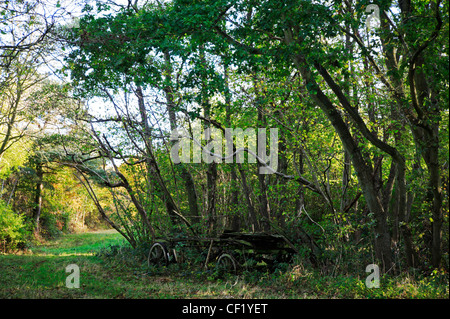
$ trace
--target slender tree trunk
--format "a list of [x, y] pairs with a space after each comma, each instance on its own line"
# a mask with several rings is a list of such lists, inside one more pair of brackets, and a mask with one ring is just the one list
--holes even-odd
[[[343, 213], [348, 204], [347, 196], [347, 192], [349, 185], [351, 177], [351, 161], [350, 156], [347, 151], [344, 151], [344, 164], [342, 174], [342, 188], [341, 193], [340, 212]], [[350, 97], [351, 95], [351, 83], [349, 75], [352, 71], [351, 69], [352, 67], [350, 62], [349, 67], [349, 72], [344, 72], [344, 81], [347, 85], [344, 88], [346, 95]], [[353, 55], [354, 44], [351, 40], [350, 35], [349, 37], [348, 32], [345, 36], [345, 47], [348, 52]], [[345, 27], [347, 31], [350, 31], [350, 27], [346, 25]], [[343, 120], [347, 123], [349, 122], [346, 116]], [[354, 88], [352, 94], [356, 95]]]
[[[348, 127], [343, 120], [339, 112], [328, 98], [322, 91], [314, 79], [306, 61], [301, 55], [297, 55], [294, 59], [294, 63], [302, 75], [305, 85], [308, 89], [311, 97], [325, 113], [339, 136], [344, 148], [349, 154], [355, 170], [367, 204], [370, 210], [374, 215], [376, 219], [374, 244], [376, 257], [382, 265], [382, 271], [386, 271], [392, 267], [392, 254], [390, 246], [390, 236], [388, 228], [386, 211], [384, 210], [376, 188], [373, 182], [372, 173], [370, 169], [366, 164], [360, 150], [351, 135]], [[288, 34], [288, 42], [290, 36]]]
[[[279, 195], [278, 206], [276, 211], [274, 215], [278, 222], [278, 225], [283, 229], [285, 226], [285, 218], [284, 213], [286, 212], [287, 202], [288, 201], [287, 196], [287, 189], [286, 185], [287, 181], [283, 178], [278, 178], [277, 181], [278, 186], [277, 191]], [[287, 175], [288, 162], [286, 156], [286, 140], [285, 133], [282, 128], [279, 137], [279, 171], [283, 174]], [[303, 190], [303, 185], [298, 186]], [[303, 167], [300, 168], [302, 174]]]
[[[241, 221], [239, 200], [239, 196], [238, 181], [236, 171], [236, 165], [233, 160], [233, 163], [229, 164], [231, 170], [230, 174], [231, 182], [231, 211], [227, 213], [231, 215], [227, 219], [227, 223], [226, 227], [234, 231], [239, 231], [241, 225]], [[229, 78], [228, 70], [228, 66], [224, 64], [224, 69], [225, 91], [226, 119], [226, 124], [228, 128], [232, 128], [231, 117], [231, 105], [232, 101], [228, 82]]]
[[229, 219], [228, 228], [229, 228], [233, 231], [239, 231], [241, 226], [240, 210], [239, 199], [239, 193], [237, 176], [236, 171], [234, 164], [231, 164], [231, 188], [232, 186], [231, 195], [231, 212], [229, 212], [231, 215]]
[[412, 234], [406, 208], [406, 192], [405, 171], [405, 167], [399, 165], [397, 168], [397, 180], [398, 196], [399, 214], [398, 218], [401, 232], [405, 242], [405, 252], [407, 263], [410, 267], [414, 267], [416, 265], [416, 261], [415, 252], [412, 239]]
[[213, 234], [217, 226], [216, 217], [216, 199], [217, 193], [216, 189], [217, 171], [217, 163], [213, 162], [209, 164], [206, 175], [207, 175], [207, 210], [206, 214], [208, 219], [207, 221], [208, 227], [208, 231]]
[[237, 163], [239, 172], [241, 177], [241, 181], [243, 189], [244, 195], [245, 200], [246, 200], [248, 212], [248, 217], [252, 231], [259, 231], [260, 229], [257, 218], [255, 210], [251, 200], [250, 191], [247, 182], [245, 173], [240, 163]]
[[166, 185], [161, 175], [155, 158], [153, 154], [151, 143], [151, 129], [148, 124], [147, 112], [145, 108], [144, 99], [142, 89], [139, 85], [136, 89], [136, 94], [138, 98], [138, 105], [144, 132], [143, 133], [144, 141], [146, 149], [146, 163], [149, 174], [148, 178], [150, 179], [155, 178], [156, 186], [159, 191], [163, 201], [165, 203], [167, 212], [173, 225], [176, 225], [179, 217], [182, 215], [178, 208], [166, 186]]
[[[188, 197], [189, 211], [190, 218], [192, 223], [196, 224], [200, 222], [200, 215], [198, 205], [198, 198], [193, 177], [192, 176], [184, 164], [181, 162], [174, 165], [179, 172], [181, 177], [184, 182], [186, 193]], [[171, 130], [175, 130], [177, 127], [176, 121], [175, 104], [173, 93], [172, 80], [172, 70], [169, 51], [165, 50], [164, 55], [166, 66], [166, 82], [167, 84], [164, 88], [167, 104], [167, 109], [169, 116]]]
[[342, 185], [341, 196], [340, 211], [344, 213], [344, 210], [347, 206], [347, 190], [349, 185], [351, 173], [351, 163], [350, 156], [347, 151], [344, 151], [344, 164], [342, 174]]
[[[257, 171], [260, 190], [259, 191], [259, 206], [260, 224], [263, 231], [270, 231], [270, 217], [269, 206], [267, 196], [266, 175], [262, 174], [259, 174], [259, 169], [262, 164], [258, 160]], [[264, 116], [262, 112], [262, 106], [260, 103], [257, 108], [258, 110], [258, 122], [261, 128], [266, 128], [266, 122]], [[258, 143], [256, 148], [259, 149]], [[257, 144], [259, 141], [259, 139], [257, 139]]]
[[118, 225], [113, 222], [108, 216], [103, 208], [94, 191], [91, 186], [89, 181], [83, 173], [84, 172], [80, 168], [75, 166], [76, 171], [77, 170], [78, 174], [73, 174], [80, 182], [85, 188], [89, 196], [93, 201], [102, 218], [112, 227], [122, 235], [130, 244], [134, 248], [136, 248], [137, 244], [134, 236], [128, 232], [123, 232]]
[[262, 230], [265, 231], [270, 231], [270, 219], [268, 202], [267, 197], [267, 190], [265, 178], [266, 175], [260, 174], [258, 174], [258, 179], [260, 188], [260, 192], [259, 196], [260, 202], [259, 211], [260, 209], [261, 222]]
[[[296, 207], [295, 212], [299, 212], [305, 204], [305, 187], [301, 184], [299, 184], [298, 192], [298, 196], [299, 196], [296, 202]], [[299, 151], [298, 166], [298, 170], [300, 175], [303, 176], [304, 172], [304, 161], [303, 157], [304, 157], [303, 151], [301, 148]]]
[[[217, 168], [217, 164], [214, 159], [212, 162], [207, 164], [206, 177], [207, 175], [207, 197], [206, 206], [207, 226], [208, 232], [213, 233], [216, 228], [216, 195]], [[209, 120], [210, 118], [210, 107], [209, 103], [204, 103], [205, 118]], [[205, 125], [205, 129], [209, 129], [209, 132], [212, 133], [212, 127], [210, 123]], [[209, 144], [212, 140], [212, 136], [204, 136]]]
[[[399, 74], [392, 74], [391, 78], [395, 88], [395, 97], [400, 108], [409, 121], [416, 146], [420, 149], [427, 166], [429, 175], [428, 186], [428, 197], [432, 204], [432, 233], [431, 262], [434, 267], [439, 267], [442, 254], [442, 196], [438, 155], [439, 145], [439, 120], [440, 112], [439, 103], [436, 99], [436, 88], [433, 79], [434, 75], [425, 73], [428, 58], [424, 52], [432, 42], [432, 38], [436, 39], [442, 30], [443, 22], [436, 2], [430, 2], [430, 8], [434, 15], [433, 19], [436, 24], [435, 29], [428, 42], [424, 42], [420, 45], [411, 47], [416, 47], [418, 51], [408, 52], [403, 52], [401, 45], [397, 54], [407, 55], [411, 57], [409, 61], [409, 71], [407, 75], [407, 81], [410, 96], [406, 97], [403, 84], [399, 83], [403, 77]], [[409, 1], [399, 1], [403, 25], [414, 15], [413, 3]], [[399, 69], [390, 42], [388, 46], [384, 46], [387, 53], [386, 58], [386, 64], [388, 68], [399, 73]], [[383, 13], [381, 26], [388, 31], [389, 26]], [[417, 32], [411, 28], [405, 28], [405, 32]], [[410, 109], [414, 109], [416, 114], [412, 113]], [[406, 39], [407, 34], [401, 34]], [[408, 99], [412, 103], [405, 103]]]
[[[424, 156], [427, 160], [425, 161], [427, 165], [429, 174], [428, 191], [428, 197], [432, 203], [432, 246], [431, 250], [432, 254], [432, 264], [436, 269], [440, 265], [442, 253], [442, 225], [443, 221], [442, 204], [442, 198], [441, 181], [438, 157], [438, 147], [439, 143], [438, 138], [438, 133], [433, 130], [429, 137], [428, 147], [426, 147]], [[437, 132], [437, 125], [436, 130]]]
[[35, 189], [35, 201], [34, 214], [33, 218], [34, 218], [35, 231], [37, 234], [40, 230], [40, 219], [42, 208], [42, 202], [43, 180], [43, 170], [42, 163], [37, 162], [36, 167], [36, 171], [37, 181]]

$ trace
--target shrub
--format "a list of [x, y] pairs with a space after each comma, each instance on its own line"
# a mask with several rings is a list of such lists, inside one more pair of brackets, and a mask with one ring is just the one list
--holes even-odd
[[45, 238], [52, 239], [57, 238], [62, 234], [62, 230], [64, 227], [63, 219], [59, 218], [61, 217], [56, 214], [58, 213], [52, 213], [50, 212], [44, 211], [41, 213], [40, 220], [40, 225], [41, 229], [40, 232]]
[[7, 204], [0, 200], [0, 251], [6, 252], [15, 249], [19, 245], [25, 243], [25, 240], [28, 233], [26, 225], [24, 221], [23, 215], [19, 215], [14, 212]]

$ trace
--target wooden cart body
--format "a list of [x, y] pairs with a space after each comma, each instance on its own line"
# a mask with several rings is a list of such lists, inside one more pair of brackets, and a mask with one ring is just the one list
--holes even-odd
[[167, 264], [173, 262], [177, 262], [184, 261], [183, 251], [183, 247], [191, 247], [197, 250], [201, 254], [205, 255], [205, 267], [211, 262], [215, 262], [216, 266], [226, 272], [236, 272], [240, 269], [247, 266], [249, 261], [254, 265], [262, 262], [269, 265], [275, 262], [288, 262], [297, 251], [293, 245], [283, 236], [264, 233], [254, 233], [224, 232], [219, 237], [209, 238], [161, 238], [154, 242], [149, 252], [148, 261], [149, 264]]

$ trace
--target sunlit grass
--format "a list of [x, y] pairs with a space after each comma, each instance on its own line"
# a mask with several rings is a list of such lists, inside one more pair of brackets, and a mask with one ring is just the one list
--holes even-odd
[[58, 240], [46, 242], [45, 244], [31, 248], [31, 252], [35, 255], [91, 255], [96, 252], [111, 245], [124, 244], [124, 238], [114, 230], [102, 230], [104, 231], [89, 232], [77, 234], [68, 234], [63, 236]]

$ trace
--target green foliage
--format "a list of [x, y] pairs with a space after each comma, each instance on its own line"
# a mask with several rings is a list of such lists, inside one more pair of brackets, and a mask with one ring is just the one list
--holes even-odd
[[19, 245], [23, 245], [26, 241], [29, 234], [29, 227], [26, 225], [25, 220], [23, 215], [19, 215], [12, 210], [7, 204], [0, 199], [0, 251], [5, 252], [15, 250]]
[[20, 167], [24, 165], [30, 156], [30, 152], [31, 142], [26, 140], [27, 139], [23, 139], [14, 144], [7, 150], [1, 155], [0, 162], [0, 178], [4, 179], [10, 176], [15, 172], [20, 169]]
[[[190, 221], [201, 235], [214, 235], [229, 227], [234, 216], [239, 218], [241, 231], [253, 231], [262, 225], [264, 209], [270, 210], [271, 231], [284, 233], [300, 249], [294, 264], [278, 263], [273, 272], [256, 270], [257, 262], [248, 258], [243, 276], [246, 284], [261, 284], [266, 281], [295, 295], [302, 284], [318, 297], [413, 297], [442, 296], [429, 278], [385, 277], [383, 290], [367, 290], [362, 282], [361, 266], [373, 262], [378, 215], [370, 211], [364, 185], [374, 183], [378, 202], [383, 202], [396, 274], [407, 271], [404, 240], [398, 213], [399, 183], [396, 179], [392, 157], [368, 137], [373, 136], [397, 151], [405, 160], [409, 226], [421, 271], [429, 271], [434, 220], [430, 168], [439, 167], [442, 191], [443, 235], [443, 265], [448, 268], [448, 28], [448, 2], [441, 3], [442, 29], [415, 63], [416, 78], [424, 80], [413, 88], [408, 77], [410, 58], [433, 34], [437, 21], [432, 3], [414, 3], [412, 17], [405, 18], [395, 2], [383, 1], [377, 4], [390, 18], [385, 27], [368, 34], [365, 25], [368, 0], [353, 4], [299, 0], [287, 1], [173, 0], [166, 6], [149, 3], [141, 7], [125, 6], [118, 8], [100, 3], [85, 6], [78, 27], [60, 29], [60, 36], [66, 40], [63, 73], [71, 76], [73, 88], [82, 98], [101, 97], [109, 103], [104, 114], [87, 114], [83, 102], [72, 98], [71, 86], [44, 81], [26, 96], [27, 111], [19, 114], [26, 120], [57, 124], [60, 133], [45, 134], [29, 145], [25, 138], [1, 154], [0, 173], [3, 200], [11, 194], [15, 209], [23, 216], [33, 217], [37, 203], [34, 192], [39, 183], [43, 184], [41, 230], [50, 237], [100, 224], [97, 212], [100, 207], [128, 238], [133, 247], [114, 246], [100, 254], [123, 269], [136, 266], [144, 260], [151, 236], [148, 224], [162, 237], [189, 233], [187, 228], [169, 216], [174, 207]], [[192, 121], [202, 117], [214, 120], [201, 123], [206, 127], [212, 123], [235, 128], [276, 127], [280, 133], [279, 172], [285, 175], [257, 176], [258, 165], [250, 163], [217, 165], [215, 174], [208, 163], [174, 165], [170, 157], [169, 129], [173, 124], [189, 128]], [[200, 280], [218, 280], [217, 274], [197, 269], [205, 255], [181, 244], [185, 259], [181, 265], [171, 265], [162, 270], [152, 269], [148, 273], [171, 274], [186, 267], [185, 278], [193, 274]], [[2, 217], [8, 242], [21, 224], [9, 208], [1, 208], [8, 212]], [[356, 148], [345, 157], [343, 137], [348, 133]], [[361, 169], [353, 165], [360, 156], [370, 178], [361, 182]], [[324, 111], [317, 99], [321, 92], [330, 102], [332, 113]], [[197, 195], [198, 216], [193, 216], [189, 194], [194, 189]], [[413, 90], [419, 90], [420, 107], [411, 106]], [[438, 149], [437, 158], [430, 160], [429, 148], [435, 142]], [[346, 134], [336, 129], [336, 119], [341, 120]], [[395, 66], [387, 62], [391, 49], [394, 53]], [[43, 177], [37, 174], [37, 165], [45, 166]], [[169, 121], [169, 111], [175, 112], [175, 123]], [[143, 90], [143, 100], [138, 100], [137, 87]], [[186, 171], [192, 178], [193, 184], [186, 184]], [[297, 181], [297, 176], [309, 181], [309, 186]], [[323, 68], [328, 72], [335, 85], [326, 77]], [[0, 134], [4, 134], [2, 117]], [[82, 124], [91, 121], [92, 128]], [[345, 167], [349, 169], [344, 183]]]
[[54, 213], [46, 212], [42, 212], [40, 218], [40, 226], [41, 228], [40, 235], [44, 236], [45, 238], [52, 239], [59, 237], [64, 229], [66, 224], [67, 222], [67, 215], [59, 216]]

